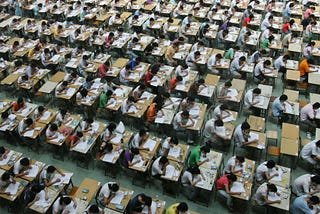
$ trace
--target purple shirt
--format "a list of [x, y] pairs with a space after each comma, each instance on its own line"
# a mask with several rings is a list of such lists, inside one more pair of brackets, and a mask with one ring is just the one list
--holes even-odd
[[127, 169], [129, 165], [127, 164], [132, 161], [133, 157], [133, 155], [131, 155], [129, 150], [127, 150], [126, 152], [125, 150], [123, 161], [123, 167], [124, 165]]

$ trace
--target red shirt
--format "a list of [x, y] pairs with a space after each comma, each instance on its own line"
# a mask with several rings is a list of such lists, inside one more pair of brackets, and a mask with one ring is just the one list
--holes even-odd
[[98, 73], [99, 71], [99, 76], [100, 78], [104, 78], [104, 77], [106, 74], [106, 67], [104, 63], [102, 63], [99, 67]]
[[154, 75], [149, 71], [148, 71], [145, 76], [145, 86], [149, 86], [150, 85], [149, 81], [151, 81]]
[[22, 106], [23, 105], [19, 105], [16, 101], [13, 105], [13, 109], [14, 111], [18, 111]]
[[75, 142], [76, 142], [81, 138], [77, 137], [79, 136], [73, 135], [71, 136], [70, 137], [70, 141], [74, 143]]
[[251, 20], [250, 17], [246, 17], [244, 21], [243, 26], [247, 26]]
[[283, 30], [282, 28], [283, 32], [284, 33], [285, 33], [289, 31], [289, 28], [290, 24], [289, 23], [285, 23], [283, 26]]
[[229, 185], [229, 181], [227, 177], [227, 174], [224, 175], [217, 180], [217, 182], [216, 186], [217, 190], [225, 190], [225, 186], [228, 185]]
[[178, 82], [176, 78], [174, 77], [170, 80], [169, 85], [169, 90], [172, 91], [174, 90], [177, 83]]

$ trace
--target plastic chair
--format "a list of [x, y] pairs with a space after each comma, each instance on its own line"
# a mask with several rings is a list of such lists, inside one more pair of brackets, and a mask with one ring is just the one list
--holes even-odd
[[281, 155], [280, 151], [280, 147], [274, 146], [269, 146], [267, 150], [265, 159], [267, 159], [267, 155], [276, 156], [278, 157], [278, 162], [277, 160], [278, 164], [280, 160], [280, 155]]

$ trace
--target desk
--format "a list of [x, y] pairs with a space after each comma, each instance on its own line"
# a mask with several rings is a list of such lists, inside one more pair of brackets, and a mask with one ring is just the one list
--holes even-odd
[[196, 119], [193, 119], [195, 123], [194, 126], [190, 127], [185, 128], [188, 130], [199, 131], [202, 127], [205, 117], [206, 110], [207, 108], [207, 104], [199, 104], [200, 108], [199, 113]]
[[320, 94], [312, 93], [309, 94], [310, 98], [310, 103], [320, 102]]
[[27, 175], [22, 176], [21, 178], [29, 182], [31, 182], [35, 180], [43, 169], [45, 165], [45, 163], [32, 159], [31, 161], [30, 159], [30, 166], [34, 166], [37, 167], [37, 171], [36, 176], [33, 176], [31, 177]]
[[[41, 117], [37, 122], [45, 124], [48, 124], [52, 122], [55, 118], [58, 113], [57, 111], [52, 109], [50, 109], [46, 110], [43, 114], [44, 116]], [[49, 114], [49, 116], [46, 116], [46, 114]], [[47, 112], [49, 113], [46, 113]]]
[[20, 160], [20, 159], [22, 155], [22, 153], [11, 150], [7, 155], [7, 156], [6, 160], [1, 161], [0, 168], [3, 170], [8, 171], [12, 169], [15, 163], [19, 160]]
[[299, 133], [299, 126], [297, 125], [295, 125], [287, 123], [283, 123], [282, 126], [282, 138], [292, 139], [294, 140], [298, 140], [300, 136]]
[[16, 199], [20, 197], [23, 192], [25, 188], [28, 184], [29, 182], [20, 178], [14, 178], [15, 181], [19, 183], [19, 186], [17, 191], [14, 195], [10, 195], [0, 194], [0, 198], [2, 198], [11, 202], [14, 202]]
[[266, 125], [265, 120], [265, 118], [258, 117], [256, 116], [250, 115], [247, 121], [250, 125], [251, 126], [251, 130], [261, 132], [263, 133], [265, 130]]
[[291, 170], [290, 168], [278, 165], [277, 166], [278, 168], [282, 170], [283, 173], [281, 179], [282, 177], [281, 181], [274, 181], [273, 179], [269, 180], [269, 183], [272, 183], [278, 186], [285, 187], [283, 188], [288, 188], [290, 186], [291, 180]]
[[290, 201], [291, 192], [290, 188], [285, 188], [278, 186], [277, 185], [278, 192], [280, 192], [281, 203], [276, 203], [267, 205], [281, 210], [289, 211]]
[[124, 194], [124, 197], [122, 199], [120, 204], [125, 208], [121, 211], [120, 210], [116, 208], [117, 204], [112, 203], [112, 199], [111, 201], [107, 206], [107, 208], [123, 213], [123, 212], [127, 206], [131, 199], [134, 192], [135, 191], [126, 188], [120, 187], [120, 189], [119, 190], [116, 194], [118, 194], [118, 192], [121, 194]]
[[2, 113], [7, 111], [12, 107], [13, 101], [8, 99], [4, 99], [0, 101], [0, 114], [2, 114]]
[[[288, 101], [293, 102], [299, 102], [299, 91], [287, 89], [285, 89], [283, 93], [284, 94], [288, 96]], [[310, 101], [311, 99], [311, 93], [310, 95]]]

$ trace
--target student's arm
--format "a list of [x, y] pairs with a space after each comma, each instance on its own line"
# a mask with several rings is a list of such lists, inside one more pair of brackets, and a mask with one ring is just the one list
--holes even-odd
[[277, 203], [281, 203], [281, 200], [272, 201], [268, 200], [268, 197], [266, 196], [265, 195], [264, 200], [265, 204], [272, 204]]
[[226, 183], [225, 188], [226, 193], [228, 193], [230, 195], [241, 195], [241, 193], [239, 192], [230, 192], [229, 185], [227, 184]]
[[139, 159], [133, 162], [129, 161], [128, 162], [128, 166], [132, 166], [135, 165], [135, 164], [140, 162], [142, 160]]
[[239, 172], [242, 173], [243, 169], [242, 168], [238, 170], [235, 170], [235, 166], [231, 166], [230, 169], [230, 171], [234, 174]]
[[270, 175], [268, 171], [265, 171], [264, 173], [267, 179], [268, 180], [272, 179], [274, 177], [279, 175], [280, 174], [276, 173], [271, 176]]
[[259, 140], [257, 139], [254, 140], [245, 142], [244, 141], [243, 145], [246, 145], [254, 143], [258, 143]]
[[105, 206], [109, 204], [111, 200], [115, 197], [115, 193], [110, 193], [109, 197], [104, 197], [103, 201], [103, 205], [105, 205]]
[[73, 147], [75, 147], [80, 141], [80, 139], [75, 140], [77, 141], [71, 141], [71, 142], [70, 146]]

